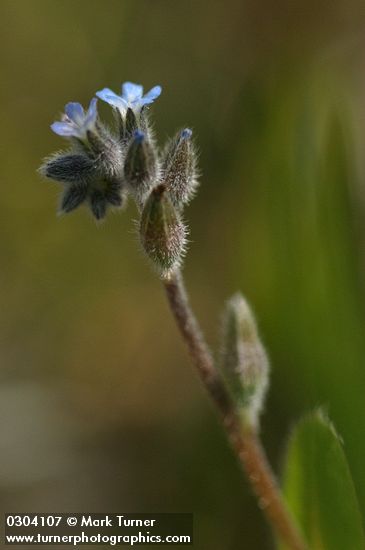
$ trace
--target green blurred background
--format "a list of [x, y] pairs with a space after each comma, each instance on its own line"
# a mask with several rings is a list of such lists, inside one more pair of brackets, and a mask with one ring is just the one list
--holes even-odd
[[[123, 80], [163, 85], [163, 94], [152, 108], [160, 144], [179, 127], [192, 126], [199, 146], [202, 187], [187, 213], [192, 235], [185, 273], [191, 297], [211, 344], [217, 349], [218, 324], [223, 300], [240, 288], [253, 305], [272, 361], [272, 384], [263, 422], [263, 437], [275, 469], [280, 473], [287, 436], [295, 420], [307, 410], [324, 404], [342, 437], [363, 512], [365, 508], [365, 307], [364, 189], [365, 111], [365, 10], [362, 1], [215, 0], [0, 0], [1, 113], [2, 143], [1, 147], [0, 286], [1, 363], [0, 408], [0, 501], [3, 511], [194, 512], [196, 549], [272, 549], [271, 537], [189, 361], [168, 310], [161, 287], [136, 245], [133, 222], [137, 215], [133, 206], [97, 227], [85, 209], [63, 218], [55, 216], [59, 187], [40, 178], [36, 172], [42, 158], [65, 145], [49, 128], [67, 101], [88, 103], [95, 91], [107, 85], [116, 91]], [[110, 117], [108, 107], [100, 105], [101, 114]]]

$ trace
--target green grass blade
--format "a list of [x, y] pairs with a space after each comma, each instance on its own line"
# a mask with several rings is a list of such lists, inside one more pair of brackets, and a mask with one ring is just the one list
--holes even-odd
[[287, 453], [284, 475], [284, 491], [290, 507], [296, 517], [305, 536], [312, 550], [365, 550], [365, 541], [360, 512], [354, 486], [340, 439], [332, 425], [321, 411], [304, 417], [295, 428], [290, 440]]

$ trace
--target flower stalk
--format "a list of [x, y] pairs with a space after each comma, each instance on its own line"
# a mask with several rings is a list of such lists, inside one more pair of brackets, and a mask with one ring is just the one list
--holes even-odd
[[254, 492], [258, 499], [259, 505], [271, 526], [278, 536], [287, 546], [291, 550], [308, 550], [296, 524], [285, 504], [273, 472], [268, 462], [258, 434], [254, 429], [242, 424], [236, 412], [235, 407], [214, 362], [213, 358], [194, 314], [189, 303], [181, 272], [177, 270], [162, 280], [170, 308], [180, 332], [188, 348], [192, 361], [196, 368], [199, 376], [219, 413], [228, 438]]
[[97, 110], [97, 99], [93, 97], [87, 111], [78, 103], [68, 103], [60, 121], [52, 124], [51, 129], [69, 142], [70, 148], [46, 158], [40, 169], [42, 175], [61, 184], [63, 189], [60, 205], [60, 212], [69, 213], [85, 203], [96, 220], [102, 220], [110, 209], [123, 206], [129, 194], [135, 201], [139, 215], [139, 238], [144, 251], [161, 278], [171, 310], [199, 375], [219, 414], [231, 445], [246, 474], [261, 507], [273, 529], [289, 550], [306, 550], [306, 545], [284, 501], [274, 475], [269, 465], [259, 437], [259, 418], [268, 385], [269, 366], [265, 350], [260, 340], [253, 315], [242, 295], [236, 294], [227, 302], [222, 327], [222, 342], [219, 369], [215, 364], [213, 357], [189, 303], [180, 269], [185, 254], [188, 230], [184, 221], [184, 208], [194, 196], [198, 185], [197, 156], [191, 129], [186, 128], [177, 133], [160, 153], [154, 140], [147, 113], [148, 107], [161, 95], [161, 86], [155, 86], [145, 94], [141, 85], [125, 81], [120, 96], [107, 87], [95, 93], [97, 97], [113, 107], [119, 131], [112, 131], [100, 122]]

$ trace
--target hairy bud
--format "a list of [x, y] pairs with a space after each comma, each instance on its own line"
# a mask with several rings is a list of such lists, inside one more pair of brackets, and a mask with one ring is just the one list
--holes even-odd
[[241, 294], [237, 293], [227, 302], [223, 317], [222, 332], [221, 363], [221, 369], [228, 388], [238, 408], [243, 420], [247, 427], [257, 429], [259, 415], [262, 408], [268, 384], [269, 365], [266, 353], [258, 335], [255, 319], [249, 306]]
[[158, 172], [157, 156], [151, 143], [143, 132], [136, 130], [127, 152], [125, 161], [124, 172], [125, 178], [131, 191], [134, 195], [139, 205], [142, 205], [147, 195], [156, 181]]
[[140, 229], [140, 235], [142, 244], [145, 251], [163, 276], [165, 276], [172, 270], [179, 265], [185, 250], [186, 238], [186, 229], [168, 196], [164, 185], [160, 185], [153, 189], [144, 207], [141, 218]]
[[62, 183], [79, 183], [81, 184], [90, 180], [93, 176], [95, 168], [95, 164], [89, 157], [84, 154], [60, 154], [58, 153], [45, 160], [44, 164], [40, 167], [39, 172], [46, 177]]
[[110, 179], [117, 178], [122, 179], [124, 151], [123, 148], [117, 139], [111, 135], [107, 128], [98, 123], [97, 128], [97, 132], [88, 131], [87, 134], [88, 141], [86, 145], [87, 147], [87, 153], [94, 161], [96, 167], [100, 174]]
[[62, 183], [64, 187], [59, 207], [60, 213], [69, 213], [84, 203], [88, 205], [94, 217], [98, 220], [104, 218], [109, 207], [121, 207], [125, 201], [127, 189], [122, 177], [122, 152], [119, 144], [108, 132], [105, 128], [96, 123], [93, 130], [85, 130], [85, 138], [83, 142], [77, 137], [72, 136], [72, 150], [58, 153], [46, 159], [39, 170], [42, 175], [48, 178]]
[[192, 131], [187, 128], [180, 132], [175, 137], [169, 144], [165, 152], [165, 156], [163, 170], [163, 181], [168, 191], [172, 202], [176, 207], [180, 208], [192, 199], [198, 184], [197, 177], [196, 162], [196, 155], [192, 139]]

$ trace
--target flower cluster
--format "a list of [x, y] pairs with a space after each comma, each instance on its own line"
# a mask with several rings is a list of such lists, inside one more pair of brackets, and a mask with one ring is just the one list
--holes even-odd
[[[64, 185], [59, 209], [63, 213], [67, 213], [86, 203], [97, 220], [104, 218], [109, 208], [123, 206], [128, 195], [134, 199], [140, 213], [140, 238], [145, 251], [164, 277], [179, 264], [185, 250], [187, 230], [181, 218], [184, 207], [193, 196], [197, 186], [197, 164], [191, 129], [185, 129], [177, 133], [160, 153], [154, 141], [148, 116], [148, 106], [158, 98], [162, 91], [160, 86], [155, 86], [144, 95], [142, 85], [126, 82], [122, 86], [120, 96], [108, 88], [97, 91], [86, 112], [79, 103], [68, 103], [60, 121], [54, 122], [51, 126], [52, 130], [69, 141], [69, 150], [54, 154], [46, 159], [40, 169], [41, 174]], [[111, 105], [116, 116], [117, 128], [111, 129], [100, 121], [97, 110], [97, 97]]]

